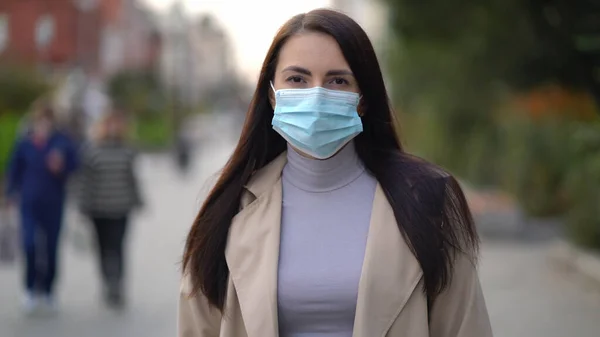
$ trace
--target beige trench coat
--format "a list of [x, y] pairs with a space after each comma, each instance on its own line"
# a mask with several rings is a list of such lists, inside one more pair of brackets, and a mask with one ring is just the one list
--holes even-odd
[[[377, 186], [359, 289], [353, 337], [491, 337], [492, 333], [484, 299], [475, 266], [464, 256], [455, 263], [453, 281], [448, 289], [436, 299], [431, 309], [431, 319], [428, 323], [427, 301], [422, 289], [422, 269], [398, 229], [393, 212], [381, 188]], [[282, 195], [281, 173], [287, 157], [283, 154], [253, 176], [242, 198], [243, 209], [232, 220], [226, 251], [226, 259], [230, 272], [224, 315], [217, 310], [209, 307], [202, 294], [189, 298], [190, 286], [188, 275], [184, 275], [182, 282], [178, 315], [178, 337], [265, 337], [278, 336], [277, 288], [277, 272], [280, 237], [280, 226]]]

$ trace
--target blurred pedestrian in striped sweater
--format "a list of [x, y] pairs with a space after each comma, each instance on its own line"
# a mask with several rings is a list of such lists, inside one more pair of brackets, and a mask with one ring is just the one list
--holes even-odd
[[94, 226], [97, 237], [99, 259], [106, 303], [112, 307], [120, 307], [124, 304], [123, 285], [125, 262], [125, 235], [127, 231], [129, 217], [132, 211], [142, 205], [142, 200], [134, 166], [136, 151], [127, 141], [127, 121], [122, 111], [115, 109], [100, 121], [97, 130], [96, 138], [82, 150], [82, 159], [81, 186], [79, 199], [81, 211], [90, 218]]

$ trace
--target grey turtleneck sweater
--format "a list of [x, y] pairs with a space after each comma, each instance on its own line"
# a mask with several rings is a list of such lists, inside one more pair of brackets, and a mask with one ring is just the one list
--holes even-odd
[[351, 142], [334, 157], [324, 160], [307, 159], [288, 146], [287, 163], [283, 171], [283, 195], [278, 282], [278, 308], [280, 337], [352, 337], [360, 276], [362, 269], [374, 195], [377, 181], [366, 172]]

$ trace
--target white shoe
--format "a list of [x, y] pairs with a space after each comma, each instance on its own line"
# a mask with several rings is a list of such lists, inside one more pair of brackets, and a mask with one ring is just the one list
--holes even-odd
[[35, 295], [31, 293], [27, 293], [24, 297], [22, 305], [23, 307], [23, 312], [28, 316], [33, 314], [37, 311], [39, 307], [39, 303], [38, 299]]

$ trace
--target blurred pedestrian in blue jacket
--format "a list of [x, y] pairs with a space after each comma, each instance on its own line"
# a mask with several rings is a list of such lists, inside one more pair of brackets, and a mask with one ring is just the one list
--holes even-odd
[[48, 104], [42, 103], [35, 108], [30, 130], [17, 141], [9, 164], [7, 182], [7, 199], [12, 203], [18, 203], [20, 210], [22, 233], [22, 240], [26, 263], [25, 276], [26, 297], [24, 303], [24, 308], [28, 314], [42, 304], [51, 309], [56, 308], [53, 294], [55, 279], [57, 272], [57, 252], [66, 194], [67, 181], [77, 165], [76, 152], [73, 142], [56, 128], [54, 112]]

